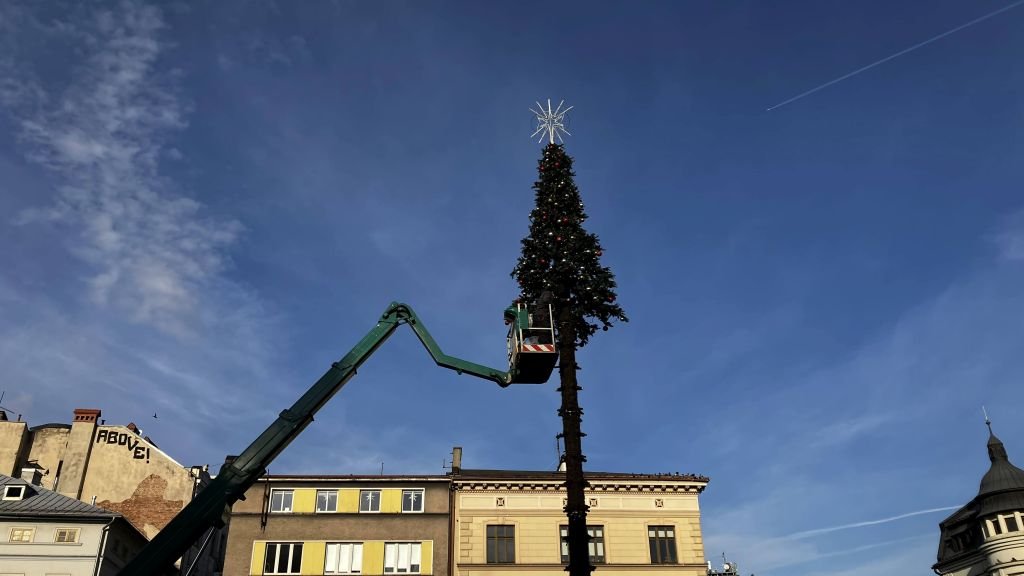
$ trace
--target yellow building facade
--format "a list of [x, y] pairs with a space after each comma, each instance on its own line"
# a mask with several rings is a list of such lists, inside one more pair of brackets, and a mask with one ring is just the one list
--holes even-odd
[[[564, 472], [454, 469], [452, 475], [454, 534], [452, 540], [453, 574], [457, 576], [562, 576], [567, 561]], [[588, 531], [591, 537], [590, 548], [591, 562], [603, 573], [635, 574], [639, 572], [691, 576], [706, 576], [707, 568], [704, 556], [698, 496], [709, 482], [705, 476], [659, 474], [655, 475], [587, 472]]]
[[358, 574], [362, 576], [382, 576], [388, 574], [410, 574], [448, 576], [449, 479], [445, 476], [264, 476], [248, 490], [245, 499], [233, 505], [223, 576]]

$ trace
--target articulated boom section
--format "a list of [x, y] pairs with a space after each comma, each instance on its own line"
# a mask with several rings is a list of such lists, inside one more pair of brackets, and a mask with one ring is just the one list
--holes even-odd
[[[164, 527], [142, 551], [119, 574], [131, 576], [149, 576], [164, 573], [209, 529], [225, 525], [233, 504], [244, 497], [245, 493], [266, 470], [275, 457], [282, 451], [309, 425], [317, 411], [343, 387], [367, 358], [374, 353], [401, 324], [409, 324], [437, 365], [494, 382], [503, 387], [520, 382], [516, 377], [518, 371], [514, 362], [507, 372], [445, 355], [410, 306], [392, 302], [375, 326], [352, 350], [336, 363], [289, 408], [281, 412], [278, 418], [248, 447], [233, 461], [226, 462], [216, 477]], [[543, 383], [550, 374], [550, 369], [544, 378], [531, 377], [529, 383]]]

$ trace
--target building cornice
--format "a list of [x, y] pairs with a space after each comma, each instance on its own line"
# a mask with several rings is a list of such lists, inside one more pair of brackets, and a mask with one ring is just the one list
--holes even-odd
[[[501, 572], [533, 571], [542, 570], [564, 570], [565, 565], [560, 563], [523, 563], [507, 564], [467, 563], [457, 562], [456, 565], [463, 570], [486, 571], [490, 573]], [[686, 563], [664, 564], [636, 563], [601, 563], [594, 565], [602, 572], [607, 571], [628, 570], [633, 571], [640, 570], [647, 572], [689, 570], [697, 569], [706, 570], [708, 565], [701, 563]]]
[[[706, 483], [688, 482], [658, 483], [648, 482], [608, 482], [592, 481], [586, 491], [590, 493], [605, 492], [636, 493], [666, 492], [701, 494], [706, 487]], [[451, 488], [456, 491], [518, 492], [534, 491], [545, 492], [564, 492], [564, 483], [560, 482], [538, 481], [504, 481], [482, 480], [454, 480]]]
[[279, 476], [263, 476], [257, 481], [274, 484], [315, 484], [319, 483], [346, 484], [401, 483], [403, 484], [418, 483], [447, 484], [451, 481], [446, 476], [428, 476], [424, 475], [414, 476], [359, 476], [337, 475], [283, 475]]

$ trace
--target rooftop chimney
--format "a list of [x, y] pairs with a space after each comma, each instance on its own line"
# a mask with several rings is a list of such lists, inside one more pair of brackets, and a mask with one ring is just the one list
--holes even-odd
[[74, 409], [74, 415], [65, 450], [64, 464], [61, 475], [60, 493], [74, 499], [80, 498], [86, 470], [90, 458], [93, 440], [98, 420], [101, 415], [101, 411], [97, 409], [80, 409]]
[[101, 414], [101, 411], [97, 409], [74, 409], [74, 418], [73, 422], [95, 423], [98, 418]]
[[452, 473], [457, 474], [461, 471], [462, 455], [462, 447], [454, 447], [452, 454]]
[[37, 486], [41, 486], [41, 482], [42, 474], [39, 468], [31, 467], [22, 467], [20, 474], [20, 478], [30, 484]]

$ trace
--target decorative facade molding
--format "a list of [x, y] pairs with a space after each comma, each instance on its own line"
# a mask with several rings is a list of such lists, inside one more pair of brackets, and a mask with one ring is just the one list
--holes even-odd
[[[561, 492], [565, 490], [563, 483], [541, 482], [511, 482], [479, 481], [469, 480], [463, 481], [455, 480], [452, 488], [457, 491], [483, 491], [516, 492], [534, 491], [543, 492]], [[706, 485], [693, 483], [681, 484], [592, 484], [586, 492], [607, 492], [640, 493], [662, 492], [667, 493], [702, 493]]]

